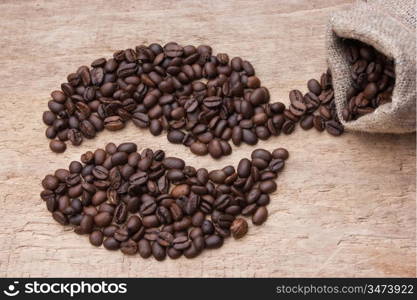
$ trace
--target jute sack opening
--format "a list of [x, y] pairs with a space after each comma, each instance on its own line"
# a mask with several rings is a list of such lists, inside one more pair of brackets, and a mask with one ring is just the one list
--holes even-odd
[[[416, 131], [416, 23], [415, 0], [368, 0], [367, 2], [359, 1], [348, 10], [335, 12], [331, 15], [327, 29], [326, 40], [328, 63], [332, 73], [336, 107], [339, 118], [347, 130], [380, 133], [404, 133]], [[347, 38], [358, 40], [372, 46], [378, 51], [394, 59], [396, 79], [392, 97], [392, 103], [387, 103], [380, 106], [372, 113], [363, 116], [353, 121], [345, 122], [342, 117], [342, 111], [347, 102], [346, 93], [351, 84], [350, 67], [344, 56], [344, 46], [343, 39]]]

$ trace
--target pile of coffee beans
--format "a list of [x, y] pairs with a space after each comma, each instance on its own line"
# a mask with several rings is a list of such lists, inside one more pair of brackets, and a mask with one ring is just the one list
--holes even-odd
[[[338, 135], [344, 130], [334, 118], [333, 92], [331, 88], [331, 77], [329, 73], [324, 74], [321, 81], [309, 80], [308, 87], [310, 92], [303, 96], [298, 90], [290, 92], [291, 106], [287, 109], [282, 102], [269, 103], [270, 97], [268, 89], [262, 86], [251, 63], [239, 57], [230, 58], [227, 54], [221, 53], [214, 55], [211, 47], [206, 45], [194, 46], [181, 46], [173, 41], [164, 46], [153, 44], [115, 52], [111, 59], [99, 58], [91, 63], [91, 67], [81, 65], [75, 73], [68, 74], [67, 82], [61, 84], [61, 90], [53, 91], [48, 106], [49, 110], [43, 113], [43, 121], [47, 125], [46, 136], [51, 139], [50, 146], [52, 151], [60, 153], [66, 150], [66, 141], [70, 141], [73, 145], [80, 145], [84, 138], [91, 139], [104, 129], [115, 131], [124, 128], [127, 121], [131, 120], [139, 128], [148, 128], [153, 135], [159, 135], [165, 130], [170, 143], [187, 145], [196, 156], [209, 154], [214, 158], [219, 158], [232, 152], [230, 141], [237, 146], [243, 143], [254, 145], [260, 140], [265, 140], [280, 133], [289, 134], [293, 132], [299, 120], [303, 129], [314, 127], [321, 131], [325, 129], [333, 135]], [[319, 108], [321, 103], [320, 116], [316, 118], [311, 114]]]
[[355, 120], [363, 115], [371, 113], [379, 106], [386, 103], [391, 102], [392, 93], [395, 83], [395, 77], [394, 64], [393, 60], [378, 52], [372, 47], [355, 40], [345, 40], [346, 50], [345, 54], [346, 60], [351, 65], [351, 76], [352, 84], [348, 91], [346, 96], [347, 100], [347, 104], [342, 113], [343, 119], [346, 121]]
[[221, 247], [225, 238], [232, 236], [237, 239], [242, 238], [248, 231], [247, 221], [241, 216], [251, 217], [253, 225], [262, 225], [268, 217], [267, 205], [271, 202], [269, 195], [277, 189], [276, 179], [278, 173], [282, 170], [289, 155], [287, 150], [279, 148], [272, 152], [262, 149], [257, 149], [252, 152], [251, 159], [242, 158], [237, 167], [227, 166], [221, 169], [210, 171], [204, 168], [197, 169], [187, 165], [181, 158], [167, 157], [162, 150], [145, 149], [139, 153], [135, 143], [123, 143], [117, 146], [110, 142], [105, 148], [87, 152], [81, 156], [81, 162], [75, 161], [71, 162], [68, 169], [59, 169], [43, 178], [41, 197], [55, 220], [62, 225], [72, 225], [76, 234], [88, 234], [91, 244], [98, 246], [102, 245], [109, 250], [120, 250], [125, 254], [133, 255], [138, 252], [142, 257], [146, 258], [152, 255], [158, 260], [162, 260], [167, 256], [177, 258], [183, 255], [188, 258], [195, 257], [205, 249], [212, 249]]

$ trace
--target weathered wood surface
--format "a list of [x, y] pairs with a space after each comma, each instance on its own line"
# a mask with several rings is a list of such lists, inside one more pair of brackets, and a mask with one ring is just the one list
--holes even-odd
[[234, 148], [233, 155], [215, 162], [208, 157], [197, 158], [184, 147], [170, 145], [164, 136], [156, 137], [131, 125], [117, 133], [103, 132], [96, 139], [88, 141], [78, 148], [70, 146], [65, 154], [56, 155], [49, 151], [41, 118], [51, 91], [59, 86], [68, 73], [98, 57], [111, 55], [113, 50], [131, 47], [143, 43], [177, 41], [183, 44], [211, 44], [214, 50], [244, 57], [253, 63], [264, 85], [270, 88], [272, 99], [288, 102], [287, 95], [291, 88], [305, 89], [305, 83], [311, 77], [318, 77], [326, 67], [325, 58], [324, 33], [327, 16], [332, 10], [348, 8], [350, 0], [240, 1], [114, 1], [43, 1], [3, 0], [0, 4], [2, 14], [0, 30], [1, 93], [0, 126], [0, 276], [63, 276], [204, 277], [339, 276], [416, 276], [416, 182], [415, 135], [392, 136], [357, 134], [347, 134], [335, 139], [324, 133], [296, 131], [293, 135], [274, 138], [258, 145], [271, 150], [278, 146], [287, 147], [291, 155], [285, 170], [278, 180], [279, 189], [272, 197], [269, 220], [262, 227], [250, 227], [250, 233], [240, 242], [229, 239], [221, 249], [207, 252], [193, 260], [182, 259], [157, 262], [153, 259], [143, 260], [139, 256], [129, 257], [91, 246], [85, 236], [78, 236], [54, 222], [39, 197], [40, 182], [44, 175], [76, 159], [87, 150], [103, 147], [107, 142], [135, 141], [142, 147], [162, 148], [170, 154], [184, 157], [188, 164], [211, 169], [228, 164], [236, 164], [240, 158], [249, 156], [255, 148], [247, 146]]

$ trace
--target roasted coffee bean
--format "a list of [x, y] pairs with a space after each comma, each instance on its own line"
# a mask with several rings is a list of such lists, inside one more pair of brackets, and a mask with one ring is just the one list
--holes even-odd
[[300, 127], [304, 129], [304, 130], [308, 130], [314, 127], [314, 116], [312, 115], [307, 115], [303, 117], [300, 122]]
[[94, 217], [94, 223], [99, 227], [105, 227], [109, 225], [111, 223], [113, 216], [106, 212], [102, 212], [98, 214]]
[[[124, 254], [132, 255], [138, 251], [144, 258], [152, 254], [160, 261], [167, 255], [172, 258], [177, 258], [183, 254], [188, 258], [195, 257], [205, 248], [218, 248], [223, 244], [223, 240], [232, 234], [236, 237], [244, 234], [244, 227], [232, 227], [238, 214], [251, 215], [258, 213], [257, 206], [265, 206], [271, 201], [267, 194], [276, 190], [275, 173], [281, 170], [288, 155], [285, 149], [277, 149], [272, 154], [262, 149], [254, 150], [251, 156], [252, 160], [242, 159], [237, 168], [229, 165], [219, 170], [208, 171], [203, 168], [197, 170], [190, 166], [185, 166], [184, 160], [174, 157], [165, 157], [165, 152], [146, 149], [139, 155], [136, 144], [124, 143], [117, 146], [111, 143], [104, 148], [86, 152], [81, 156], [84, 165], [78, 162], [71, 162], [69, 170], [59, 169], [52, 175], [47, 175], [42, 182], [44, 189], [40, 196], [47, 202], [47, 207], [53, 214], [53, 218], [63, 225], [70, 223], [77, 234], [90, 234], [90, 242], [97, 246], [103, 243], [104, 247], [110, 250], [120, 249]], [[188, 237], [187, 233], [192, 227], [196, 227]]]
[[50, 190], [54, 190], [58, 188], [59, 184], [59, 180], [56, 176], [52, 175], [46, 175], [44, 179], [42, 181], [42, 185], [45, 189]]
[[55, 114], [53, 112], [49, 111], [45, 111], [43, 114], [43, 122], [47, 125], [51, 126], [57, 118]]
[[238, 239], [243, 238], [241, 237], [245, 236], [248, 231], [248, 225], [245, 219], [241, 218], [236, 218], [233, 222], [230, 228], [233, 238]]
[[227, 176], [225, 172], [222, 170], [213, 170], [215, 171], [211, 171], [208, 175], [208, 178], [214, 182], [217, 183], [223, 183]]
[[172, 234], [168, 232], [161, 231], [158, 236], [157, 241], [162, 247], [167, 247], [171, 246], [174, 240], [174, 238]]
[[[142, 45], [133, 50], [116, 51], [111, 59], [99, 58], [92, 62], [90, 68], [83, 66], [68, 76], [68, 82], [61, 85], [62, 91], [54, 91], [51, 95], [52, 99], [48, 104], [50, 111], [43, 114], [44, 123], [55, 129], [48, 129], [46, 135], [50, 138], [58, 137], [60, 141], [70, 140], [75, 146], [81, 144], [84, 138], [92, 138], [104, 128], [111, 130], [121, 130], [130, 118], [137, 127], [148, 128], [153, 135], [160, 135], [165, 128], [169, 142], [191, 146], [191, 151], [197, 155], [211, 154], [215, 158], [230, 154], [233, 150], [227, 142], [231, 137], [234, 145], [239, 145], [242, 141], [253, 146], [260, 139], [266, 139], [273, 135], [278, 135], [279, 122], [267, 121], [285, 110], [285, 105], [281, 103], [268, 104], [270, 97], [268, 90], [262, 86], [250, 62], [237, 57], [230, 60], [226, 54], [212, 55], [212, 49], [206, 45], [196, 48], [192, 46], [184, 47], [171, 41], [163, 47], [159, 45], [157, 53], [152, 50], [156, 44]], [[202, 76], [211, 80], [206, 84], [198, 81]], [[69, 127], [71, 131], [61, 132]], [[240, 122], [242, 127], [237, 127]]]
[[176, 169], [180, 170], [184, 169], [185, 165], [185, 162], [181, 159], [173, 157], [166, 157], [162, 162], [165, 168], [170, 169]]
[[277, 187], [277, 186], [275, 182], [276, 181], [268, 180], [260, 183], [259, 188], [263, 193], [271, 193], [275, 191]]
[[223, 244], [223, 238], [217, 235], [209, 235], [205, 240], [205, 244], [207, 249], [215, 249], [220, 248]]
[[252, 204], [251, 204], [245, 207], [242, 211], [242, 215], [245, 216], [249, 216], [254, 215], [252, 214], [256, 211], [257, 207], [257, 205], [258, 204], [254, 203]]
[[190, 186], [187, 184], [180, 184], [182, 185], [178, 185], [172, 189], [171, 194], [171, 196], [175, 198], [179, 198], [184, 196], [188, 196], [190, 192]]
[[129, 234], [127, 230], [123, 228], [120, 228], [115, 231], [113, 236], [117, 241], [122, 242], [127, 241], [129, 237]]
[[256, 188], [254, 188], [250, 190], [246, 197], [247, 203], [250, 204], [251, 204], [257, 201], [259, 198], [261, 194], [261, 193], [260, 189]]
[[251, 163], [248, 159], [244, 158], [239, 162], [237, 170], [239, 177], [244, 178], [245, 178], [249, 177], [251, 169]]
[[274, 172], [278, 172], [282, 170], [284, 168], [285, 164], [285, 163], [284, 159], [277, 158], [279, 159], [274, 159], [270, 162], [269, 167], [270, 170]]
[[160, 225], [160, 223], [156, 215], [151, 215], [143, 217], [142, 222], [145, 227], [150, 228], [155, 227]]
[[325, 121], [323, 117], [319, 116], [315, 116], [313, 120], [313, 124], [315, 129], [320, 132], [324, 130], [326, 125], [325, 126]]
[[94, 221], [93, 217], [88, 215], [84, 215], [81, 220], [80, 225], [75, 229], [76, 233], [83, 234], [88, 234], [92, 232]]
[[120, 249], [122, 253], [129, 255], [133, 255], [137, 253], [138, 251], [138, 244], [132, 240], [128, 240], [123, 242], [120, 244]]
[[126, 163], [128, 160], [128, 156], [126, 152], [115, 152], [111, 157], [111, 162], [113, 166], [121, 165]]
[[204, 155], [208, 153], [208, 148], [206, 144], [198, 142], [195, 142], [191, 144], [190, 148], [191, 152], [192, 152], [197, 155]]
[[344, 130], [343, 126], [338, 122], [333, 120], [326, 122], [326, 129], [328, 133], [334, 136], [338, 136], [342, 134]]
[[258, 158], [263, 160], [267, 162], [270, 162], [272, 158], [272, 157], [271, 153], [266, 150], [262, 149], [257, 149], [252, 152], [251, 157], [253, 159]]
[[223, 154], [223, 152], [220, 141], [218, 139], [214, 139], [210, 141], [208, 145], [208, 153], [214, 158], [220, 158]]
[[156, 260], [161, 261], [165, 259], [166, 257], [166, 249], [159, 244], [160, 243], [154, 242], [151, 247], [152, 249], [152, 254]]
[[102, 166], [97, 166], [93, 169], [92, 174], [93, 174], [95, 178], [102, 180], [107, 179], [109, 174], [109, 171], [105, 168]]
[[222, 194], [215, 200], [214, 204], [214, 208], [215, 208], [218, 210], [222, 210], [226, 208], [230, 203], [232, 200], [232, 196], [227, 194]]
[[103, 246], [108, 250], [118, 250], [120, 247], [120, 242], [119, 242], [115, 239], [112, 237], [107, 237], [103, 242]]
[[303, 102], [295, 101], [291, 103], [290, 108], [289, 108], [291, 113], [298, 117], [303, 115], [305, 114], [307, 110], [307, 107]]
[[310, 79], [307, 84], [309, 91], [313, 93], [318, 96], [321, 94], [322, 88], [319, 82], [315, 79]]
[[303, 93], [302, 95], [301, 91], [297, 90], [292, 90], [292, 92], [291, 90], [289, 94], [289, 98], [291, 102], [291, 103], [296, 102], [303, 102]]
[[67, 216], [62, 213], [63, 212], [58, 211], [54, 211], [52, 214], [53, 219], [62, 225], [66, 225], [68, 224], [68, 220]]
[[295, 123], [293, 121], [289, 120], [287, 120], [283, 125], [282, 129], [285, 134], [290, 134], [294, 131], [295, 127]]
[[242, 132], [242, 141], [243, 141], [249, 145], [256, 145], [258, 141], [258, 138], [254, 132], [248, 129], [243, 129]]
[[138, 243], [138, 251], [141, 257], [146, 258], [150, 257], [152, 254], [152, 249], [149, 241], [145, 239], [141, 239]]

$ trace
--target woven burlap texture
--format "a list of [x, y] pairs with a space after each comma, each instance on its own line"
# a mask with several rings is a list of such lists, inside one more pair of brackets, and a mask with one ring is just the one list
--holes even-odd
[[[329, 66], [332, 72], [336, 106], [339, 118], [347, 130], [380, 133], [401, 133], [414, 132], [416, 128], [416, 25], [415, 0], [370, 0], [366, 1], [357, 1], [349, 10], [337, 11], [331, 15], [327, 29], [326, 43]], [[396, 81], [392, 97], [392, 102], [381, 105], [372, 113], [361, 117], [354, 121], [344, 122], [341, 113], [347, 102], [346, 97], [346, 91], [351, 86], [350, 68], [344, 57], [344, 45], [342, 41], [347, 38], [358, 40], [370, 45], [383, 54], [394, 59], [396, 77]]]

